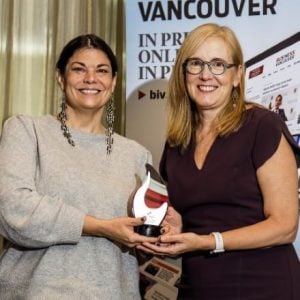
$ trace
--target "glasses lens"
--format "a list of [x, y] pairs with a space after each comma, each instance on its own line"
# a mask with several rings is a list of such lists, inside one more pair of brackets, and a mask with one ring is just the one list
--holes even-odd
[[199, 74], [203, 70], [204, 62], [198, 59], [190, 59], [192, 60], [188, 60], [186, 64], [186, 71], [191, 74]]
[[210, 69], [211, 72], [216, 75], [220, 75], [224, 73], [226, 69], [225, 63], [221, 61], [213, 61], [209, 63]]
[[186, 62], [185, 67], [187, 72], [194, 75], [199, 74], [203, 71], [204, 65], [207, 64], [211, 73], [215, 75], [219, 75], [223, 74], [226, 70], [226, 66], [224, 62], [222, 61], [217, 61], [205, 62], [199, 59], [191, 59]]

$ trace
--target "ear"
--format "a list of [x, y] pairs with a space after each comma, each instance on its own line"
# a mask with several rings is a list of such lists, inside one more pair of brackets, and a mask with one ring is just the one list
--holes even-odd
[[56, 73], [56, 78], [59, 85], [62, 91], [64, 91], [64, 79], [62, 74], [57, 70]]
[[117, 72], [113, 78], [112, 83], [112, 94], [114, 92], [117, 81]]
[[239, 85], [243, 74], [243, 68], [240, 64], [237, 68], [237, 69], [233, 83], [233, 86], [236, 87]]

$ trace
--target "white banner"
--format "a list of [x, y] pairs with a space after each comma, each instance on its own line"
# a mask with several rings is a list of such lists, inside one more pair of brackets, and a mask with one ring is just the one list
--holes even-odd
[[165, 125], [164, 102], [166, 94], [166, 82], [169, 77], [175, 58], [177, 50], [180, 46], [186, 34], [195, 27], [203, 23], [212, 22], [230, 26], [236, 33], [244, 51], [245, 60], [249, 60], [258, 54], [286, 39], [298, 32], [300, 27], [299, 18], [300, 4], [298, 0], [203, 0], [170, 1], [166, 0], [154, 1], [145, 0], [143, 1], [131, 0], [126, 2], [126, 96], [127, 100], [126, 109], [126, 136], [135, 139], [149, 148], [153, 155], [155, 168], [157, 167], [164, 141], [164, 131]]

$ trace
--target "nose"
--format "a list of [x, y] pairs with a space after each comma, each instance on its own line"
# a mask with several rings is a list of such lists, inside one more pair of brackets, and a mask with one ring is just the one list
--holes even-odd
[[212, 77], [212, 75], [209, 69], [209, 67], [207, 63], [204, 63], [203, 68], [199, 75], [200, 75], [202, 79], [208, 79]]
[[87, 70], [87, 71], [84, 78], [84, 82], [87, 83], [92, 84], [90, 83], [95, 83], [96, 81], [96, 74], [94, 70]]

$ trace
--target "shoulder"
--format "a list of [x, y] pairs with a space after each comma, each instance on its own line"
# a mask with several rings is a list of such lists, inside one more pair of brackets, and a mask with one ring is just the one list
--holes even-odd
[[151, 155], [149, 150], [145, 147], [136, 141], [127, 137], [121, 135], [116, 133], [114, 133], [114, 139], [116, 142], [116, 143], [122, 152], [125, 153], [137, 155], [147, 155], [147, 156]]
[[247, 124], [251, 123], [251, 127], [258, 128], [256, 127], [263, 126], [269, 126], [273, 128], [281, 129], [286, 126], [285, 124], [279, 116], [275, 113], [263, 107], [257, 106], [252, 106], [252, 107], [246, 110], [245, 113], [245, 123]]
[[22, 134], [24, 131], [31, 135], [31, 134], [33, 130], [33, 119], [31, 116], [19, 114], [8, 118], [4, 123], [2, 134], [3, 135], [8, 134], [17, 135], [17, 133], [18, 133]]
[[256, 138], [260, 137], [264, 143], [272, 141], [275, 142], [279, 141], [282, 134], [286, 136], [291, 136], [285, 122], [281, 119], [279, 115], [265, 108], [257, 106], [255, 106], [246, 110], [245, 115], [245, 121], [244, 125], [247, 132], [247, 134], [253, 134]]
[[19, 114], [8, 118], [5, 122], [4, 125], [7, 126], [19, 126], [21, 125], [25, 127], [35, 126], [35, 124], [44, 123], [49, 123], [51, 117], [50, 115], [38, 116], [31, 116], [23, 114]]
[[260, 118], [265, 118], [263, 117], [268, 116], [272, 115], [276, 116], [276, 114], [270, 110], [266, 108], [261, 106], [252, 105], [246, 108], [246, 114], [251, 115], [251, 116], [259, 119]]
[[135, 150], [143, 152], [148, 151], [146, 148], [136, 141], [127, 137], [121, 135], [117, 133], [114, 133], [114, 139], [119, 143], [117, 144], [124, 146], [122, 147], [127, 147], [133, 150]]
[[37, 128], [43, 127], [47, 130], [49, 130], [49, 125], [51, 122], [51, 117], [54, 121], [54, 118], [49, 115], [41, 116], [31, 116], [23, 114], [19, 114], [8, 118], [4, 123], [3, 129], [1, 135], [2, 136], [13, 136], [18, 139], [18, 138], [22, 139], [26, 136], [30, 137], [31, 139], [35, 139], [37, 132]]
[[125, 163], [127, 169], [132, 170], [142, 178], [145, 173], [145, 164], [147, 163], [152, 164], [152, 156], [151, 152], [142, 145], [136, 141], [131, 139], [115, 133], [114, 136], [114, 140], [112, 154], [115, 159], [114, 161], [123, 164]]
[[32, 117], [28, 115], [20, 114], [12, 116], [5, 120], [4, 125], [6, 126], [10, 126], [20, 124], [28, 124], [32, 123]]
[[251, 108], [246, 111], [246, 117], [245, 128], [244, 132], [246, 132], [248, 136], [253, 136], [254, 141], [253, 146], [253, 151], [256, 162], [257, 168], [272, 155], [274, 154], [278, 147], [282, 136], [283, 135], [290, 145], [294, 151], [297, 157], [300, 150], [289, 130], [284, 121], [275, 113], [267, 109], [254, 106], [256, 107]]

